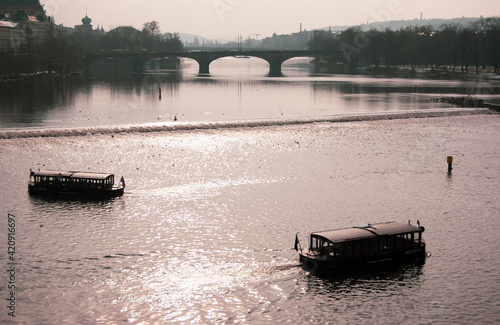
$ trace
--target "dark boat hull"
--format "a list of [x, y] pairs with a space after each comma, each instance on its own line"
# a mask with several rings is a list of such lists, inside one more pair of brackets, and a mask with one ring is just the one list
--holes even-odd
[[326, 257], [322, 256], [305, 254], [299, 252], [299, 260], [305, 270], [312, 273], [323, 274], [355, 268], [373, 267], [379, 265], [386, 265], [392, 263], [424, 263], [426, 256], [425, 246], [410, 248], [409, 249], [395, 252], [387, 252], [380, 254], [369, 256], [355, 257], [349, 258], [345, 257], [339, 258], [334, 258], [330, 256]]
[[28, 191], [30, 195], [41, 196], [63, 196], [76, 197], [98, 199], [107, 199], [122, 196], [124, 193], [124, 188], [122, 187], [107, 189], [65, 189], [57, 188], [37, 187], [30, 184], [28, 187]]

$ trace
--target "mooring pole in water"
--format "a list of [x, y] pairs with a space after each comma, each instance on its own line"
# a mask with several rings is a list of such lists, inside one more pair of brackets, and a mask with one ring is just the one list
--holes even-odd
[[162, 98], [161, 93], [162, 91], [160, 86], [158, 91], [159, 95], [159, 99], [161, 100], [161, 96]]
[[451, 172], [452, 170], [453, 156], [448, 156], [447, 158], [448, 168], [448, 172]]

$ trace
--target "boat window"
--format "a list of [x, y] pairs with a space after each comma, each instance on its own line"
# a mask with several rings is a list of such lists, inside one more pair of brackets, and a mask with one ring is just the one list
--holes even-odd
[[388, 237], [388, 249], [390, 250], [394, 250], [396, 247], [396, 236], [394, 235]]
[[345, 256], [351, 256], [353, 253], [353, 247], [352, 242], [345, 242], [344, 248], [344, 252]]
[[362, 241], [358, 241], [360, 240], [356, 241], [353, 241], [353, 255], [361, 255], [362, 251]]
[[337, 243], [332, 245], [332, 250], [333, 256], [342, 256], [344, 255], [343, 246], [340, 244]]
[[369, 254], [371, 251], [371, 241], [370, 239], [366, 239], [362, 241], [362, 254]]
[[332, 250], [333, 249], [329, 248], [331, 244], [330, 243], [329, 241], [326, 241], [321, 238], [313, 236], [311, 238], [311, 244], [310, 246], [312, 250], [316, 250], [318, 251], [324, 249], [326, 249], [331, 252]]
[[389, 249], [388, 241], [388, 237], [386, 236], [382, 236], [380, 237], [379, 238], [379, 250], [381, 251], [385, 251]]
[[318, 246], [318, 238], [314, 237], [311, 237], [311, 241], [310, 246], [312, 250], [316, 249]]
[[404, 239], [404, 235], [397, 235], [396, 238], [396, 249], [400, 249], [405, 247]]

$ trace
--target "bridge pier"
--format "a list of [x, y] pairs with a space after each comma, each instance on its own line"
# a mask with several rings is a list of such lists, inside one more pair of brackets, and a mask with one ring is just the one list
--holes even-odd
[[194, 59], [198, 62], [199, 66], [199, 74], [210, 74], [209, 69], [210, 63], [214, 60], [210, 59]]
[[281, 76], [282, 74], [282, 64], [284, 61], [285, 60], [278, 59], [274, 59], [268, 61], [270, 68], [269, 76]]
[[133, 71], [136, 73], [141, 73], [145, 70], [144, 69], [145, 60], [138, 56], [136, 56], [132, 61]]

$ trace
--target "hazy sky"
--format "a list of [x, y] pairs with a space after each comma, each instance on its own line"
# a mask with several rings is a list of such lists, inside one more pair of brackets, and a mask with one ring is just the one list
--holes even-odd
[[127, 24], [141, 30], [144, 23], [153, 20], [159, 21], [161, 32], [174, 32], [195, 34], [209, 38], [223, 37], [227, 39], [235, 39], [239, 33], [245, 38], [250, 37], [255, 38], [258, 33], [260, 38], [270, 36], [274, 33], [285, 34], [299, 31], [301, 22], [303, 29], [310, 30], [329, 26], [344, 25], [358, 25], [364, 23], [391, 20], [403, 20], [419, 18], [422, 11], [424, 19], [435, 18], [480, 17], [500, 16], [500, 0], [477, 0], [471, 1], [455, 0], [294, 0], [118, 0], [41, 0], [48, 14], [54, 16], [56, 23], [71, 27], [80, 24], [87, 11], [94, 27], [101, 26], [106, 30]]

